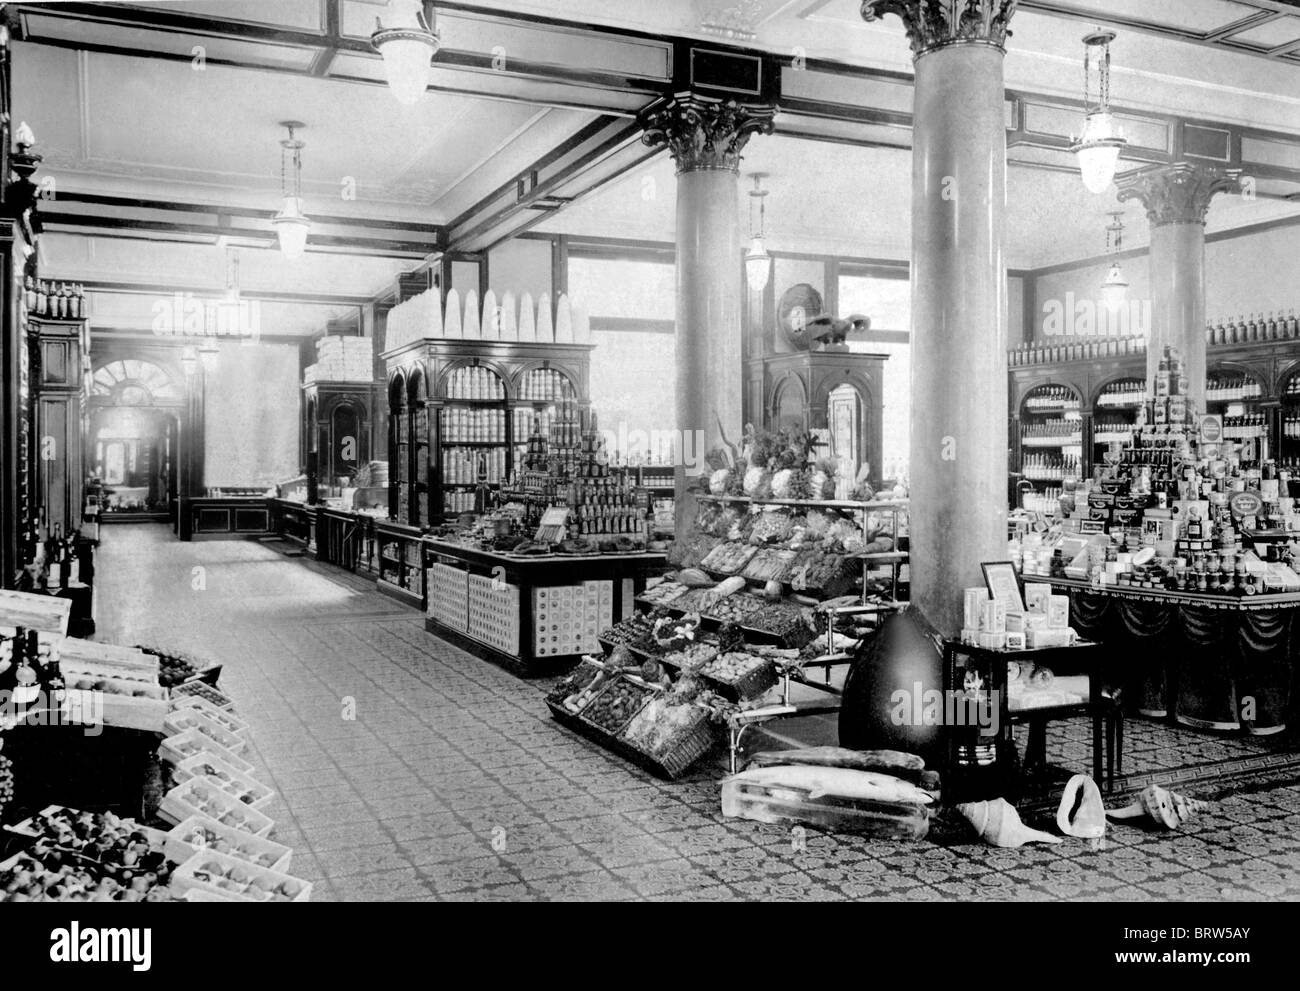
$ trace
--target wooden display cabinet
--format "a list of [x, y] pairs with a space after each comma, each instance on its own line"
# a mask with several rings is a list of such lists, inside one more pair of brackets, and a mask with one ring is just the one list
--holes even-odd
[[774, 354], [748, 361], [749, 393], [751, 408], [746, 410], [746, 419], [774, 432], [788, 425], [829, 432], [829, 448], [817, 453], [838, 457], [851, 456], [858, 471], [865, 462], [871, 466], [869, 481], [875, 487], [882, 485], [883, 377], [885, 354], [852, 352], [845, 349]]
[[47, 527], [59, 526], [65, 534], [81, 526], [84, 476], [82, 458], [83, 359], [86, 353], [87, 321], [29, 317], [29, 331], [35, 351], [35, 434], [38, 444], [35, 461], [36, 493], [39, 505], [44, 509]]
[[383, 386], [371, 381], [317, 381], [303, 385], [303, 450], [305, 454], [316, 454], [317, 476], [320, 484], [337, 487], [339, 477], [352, 477], [371, 460], [370, 440], [376, 407]]
[[488, 340], [424, 339], [385, 352], [389, 430], [390, 517], [395, 523], [417, 529], [472, 509], [480, 464], [486, 471], [490, 487], [498, 487], [518, 469], [534, 416], [545, 422], [560, 399], [572, 400], [579, 408], [589, 406], [590, 344], [529, 343]]

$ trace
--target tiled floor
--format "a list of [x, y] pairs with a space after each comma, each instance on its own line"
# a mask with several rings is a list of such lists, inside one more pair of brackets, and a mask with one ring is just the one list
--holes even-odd
[[[1100, 850], [1076, 839], [1051, 847], [999, 850], [972, 841], [962, 822], [939, 816], [928, 840], [915, 844], [883, 843], [720, 818], [716, 769], [706, 768], [686, 782], [661, 783], [554, 724], [541, 700], [542, 690], [427, 635], [418, 614], [377, 594], [369, 582], [252, 542], [179, 543], [161, 526], [106, 526], [98, 564], [99, 640], [172, 647], [224, 665], [222, 684], [250, 723], [259, 775], [279, 792], [268, 812], [277, 822], [276, 838], [295, 847], [293, 872], [316, 882], [317, 900], [684, 899], [1215, 899], [1300, 898], [1300, 784], [1286, 767], [1223, 799], [1177, 833], [1154, 833], [1128, 825], [1113, 829]], [[1261, 745], [1139, 725], [1130, 734], [1131, 771], [1159, 769], [1194, 747], [1213, 760], [1249, 755]], [[1068, 734], [1057, 739], [1067, 760], [1086, 760], [1086, 751]]]

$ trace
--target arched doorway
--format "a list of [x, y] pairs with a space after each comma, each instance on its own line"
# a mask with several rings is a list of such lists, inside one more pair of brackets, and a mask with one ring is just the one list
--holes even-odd
[[85, 449], [89, 475], [101, 488], [101, 504], [104, 520], [145, 519], [166, 520], [176, 498], [181, 420], [185, 399], [184, 391], [171, 372], [152, 362], [132, 357], [105, 361], [93, 371], [87, 407]]

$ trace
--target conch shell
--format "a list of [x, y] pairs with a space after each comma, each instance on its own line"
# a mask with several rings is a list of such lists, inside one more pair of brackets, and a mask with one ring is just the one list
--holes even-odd
[[1183, 824], [1194, 814], [1207, 807], [1207, 803], [1185, 797], [1156, 785], [1150, 785], [1140, 793], [1130, 805], [1106, 813], [1110, 818], [1119, 819], [1134, 818], [1145, 815], [1158, 824], [1172, 830]]
[[959, 812], [969, 821], [981, 838], [991, 845], [1008, 848], [1017, 848], [1031, 842], [1061, 843], [1060, 838], [1024, 825], [1014, 807], [1001, 797], [996, 799], [957, 805]]
[[1057, 813], [1057, 826], [1066, 835], [1092, 839], [1104, 837], [1106, 829], [1106, 815], [1100, 790], [1091, 776], [1076, 774], [1067, 782]]

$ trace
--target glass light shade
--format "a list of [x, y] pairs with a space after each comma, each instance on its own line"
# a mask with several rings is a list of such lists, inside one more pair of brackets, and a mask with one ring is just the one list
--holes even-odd
[[1107, 275], [1101, 286], [1101, 295], [1103, 303], [1111, 313], [1115, 313], [1124, 305], [1129, 284], [1125, 279], [1119, 264], [1115, 263], [1111, 266]]
[[185, 346], [182, 350], [180, 361], [184, 372], [187, 376], [193, 375], [197, 369], [198, 361], [198, 357], [195, 349], [191, 346]]
[[754, 237], [744, 258], [746, 275], [750, 289], [755, 292], [761, 292], [767, 285], [770, 275], [770, 256], [766, 251], [761, 237]]
[[1105, 193], [1113, 180], [1120, 151], [1126, 143], [1110, 113], [1105, 111], [1096, 111], [1086, 116], [1082, 137], [1070, 148], [1077, 155], [1083, 184], [1093, 194]]
[[432, 57], [438, 49], [438, 39], [435, 34], [419, 29], [398, 28], [378, 31], [372, 37], [372, 44], [383, 57], [387, 82], [399, 103], [408, 106], [417, 104], [425, 94], [429, 83]]
[[288, 259], [293, 260], [301, 257], [305, 250], [310, 223], [302, 212], [300, 199], [290, 196], [285, 198], [283, 208], [272, 220], [272, 225], [277, 233], [281, 252]]

